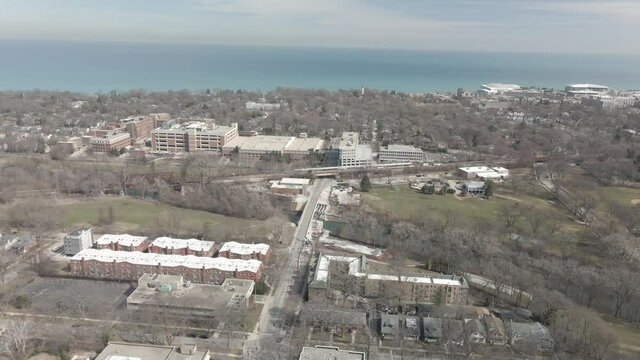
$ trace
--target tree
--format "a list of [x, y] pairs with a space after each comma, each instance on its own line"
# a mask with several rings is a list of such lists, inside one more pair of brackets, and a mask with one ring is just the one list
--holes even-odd
[[11, 321], [0, 338], [0, 353], [6, 354], [11, 360], [19, 360], [24, 359], [29, 356], [32, 350], [32, 343], [36, 328], [36, 325], [31, 320], [25, 319], [23, 320], [19, 320]]
[[446, 300], [444, 291], [441, 287], [437, 289], [437, 290], [434, 297], [434, 304], [439, 305], [445, 304]]
[[512, 228], [519, 220], [522, 216], [519, 206], [516, 202], [514, 204], [502, 206], [501, 211], [501, 215], [502, 213], [504, 221], [506, 229]]
[[361, 178], [360, 185], [360, 190], [364, 192], [369, 192], [371, 188], [371, 182], [367, 174], [366, 173], [362, 179]]
[[493, 181], [489, 180], [485, 182], [485, 196], [489, 198], [489, 197], [493, 196], [494, 192], [494, 185]]
[[14, 306], [18, 309], [22, 309], [27, 308], [31, 306], [31, 298], [27, 295], [16, 295], [14, 299]]
[[431, 195], [435, 193], [435, 186], [431, 184], [425, 184], [422, 188], [422, 192], [425, 194], [427, 194]]

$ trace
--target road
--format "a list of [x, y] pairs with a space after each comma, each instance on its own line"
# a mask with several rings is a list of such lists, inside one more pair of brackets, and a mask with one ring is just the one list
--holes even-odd
[[286, 260], [286, 264], [282, 269], [282, 276], [277, 285], [268, 297], [265, 303], [257, 325], [251, 340], [247, 342], [247, 347], [253, 347], [249, 352], [245, 347], [245, 354], [259, 354], [260, 340], [266, 338], [274, 336], [279, 337], [286, 335], [286, 331], [282, 329], [281, 325], [285, 319], [284, 318], [285, 313], [284, 309], [290, 293], [294, 291], [298, 272], [299, 260], [305, 238], [315, 211], [319, 198], [323, 191], [329, 187], [334, 181], [330, 179], [318, 179], [313, 186], [310, 197], [306, 204], [295, 232], [294, 239], [289, 246]]

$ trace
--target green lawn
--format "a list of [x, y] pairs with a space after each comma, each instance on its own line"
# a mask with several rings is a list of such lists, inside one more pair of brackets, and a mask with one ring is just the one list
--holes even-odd
[[179, 227], [185, 234], [200, 232], [203, 228], [203, 223], [208, 223], [212, 236], [222, 237], [228, 234], [233, 235], [245, 234], [249, 237], [264, 237], [269, 231], [268, 222], [264, 221], [241, 219], [202, 211], [185, 209], [174, 207], [154, 201], [129, 198], [109, 198], [88, 200], [60, 206], [64, 211], [64, 225], [67, 230], [84, 225], [97, 225], [100, 209], [106, 218], [109, 207], [113, 209], [115, 222], [110, 230], [122, 232], [131, 231], [146, 231], [152, 229], [169, 216], [179, 219]]

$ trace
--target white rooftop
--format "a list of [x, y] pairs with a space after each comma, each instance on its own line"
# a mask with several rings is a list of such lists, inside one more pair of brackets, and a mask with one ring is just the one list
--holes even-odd
[[147, 237], [141, 236], [136, 236], [125, 234], [105, 234], [96, 240], [97, 245], [110, 245], [108, 244], [116, 243], [122, 246], [131, 246], [135, 247], [138, 246], [147, 239]]
[[219, 258], [200, 257], [191, 255], [184, 256], [180, 255], [170, 255], [150, 253], [120, 251], [89, 249], [84, 249], [72, 257], [72, 260], [93, 260], [103, 262], [114, 262], [119, 263], [124, 262], [133, 264], [154, 266], [158, 264], [165, 267], [176, 267], [181, 266], [194, 269], [217, 269], [223, 271], [249, 271], [255, 273], [259, 271], [262, 263], [258, 260], [250, 260]]
[[380, 151], [385, 151], [383, 150], [391, 151], [418, 152], [422, 153], [422, 149], [416, 147], [411, 145], [395, 144], [391, 144], [387, 146], [380, 149]]
[[482, 87], [490, 89], [501, 90], [514, 90], [519, 89], [522, 87], [516, 84], [495, 83], [488, 83], [490, 84], [486, 84], [482, 85]]
[[606, 86], [594, 84], [582, 83], [584, 84], [568, 84], [567, 87], [576, 88], [593, 89], [597, 89], [608, 90], [609, 88], [610, 87]]
[[295, 178], [282, 178], [279, 182], [280, 185], [309, 185], [310, 181], [310, 179]]
[[210, 251], [215, 244], [215, 242], [209, 241], [204, 241], [196, 239], [180, 239], [168, 237], [159, 237], [154, 240], [151, 245], [156, 246], [161, 248], [174, 249], [180, 249], [187, 248], [196, 251]]
[[270, 248], [269, 244], [250, 244], [234, 242], [225, 242], [219, 251], [221, 252], [228, 251], [232, 253], [244, 255], [248, 255], [256, 253], [259, 253], [263, 255], [267, 254]]

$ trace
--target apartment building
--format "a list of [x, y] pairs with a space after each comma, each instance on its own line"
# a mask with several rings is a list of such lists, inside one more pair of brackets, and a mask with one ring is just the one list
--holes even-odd
[[78, 229], [70, 233], [64, 237], [64, 246], [63, 246], [65, 255], [74, 255], [82, 250], [86, 249], [91, 248], [93, 244], [92, 227], [87, 227]]
[[114, 150], [120, 150], [130, 145], [131, 143], [131, 138], [128, 132], [114, 132], [108, 131], [106, 132], [100, 132], [98, 136], [91, 137], [90, 142], [90, 146], [93, 152], [97, 152], [106, 153], [110, 152]]
[[418, 162], [423, 161], [423, 153], [422, 149], [413, 146], [407, 145], [388, 145], [380, 148], [379, 153], [379, 162], [384, 163], [411, 162]]
[[271, 250], [269, 244], [250, 244], [234, 242], [225, 242], [218, 252], [218, 257], [223, 257], [231, 259], [255, 259], [266, 262], [271, 257]]
[[96, 249], [108, 249], [116, 251], [145, 251], [149, 245], [147, 237], [141, 236], [134, 236], [126, 234], [105, 234], [98, 238], [95, 242]]
[[369, 272], [368, 261], [365, 256], [358, 257], [348, 256], [327, 255], [320, 253], [315, 264], [308, 288], [309, 300], [313, 302], [325, 302], [334, 298], [339, 289], [352, 288], [357, 295], [369, 298], [375, 298], [389, 296], [406, 303], [430, 303], [441, 302], [445, 304], [466, 304], [468, 296], [468, 284], [463, 277], [452, 275], [435, 276], [413, 275], [400, 275]]
[[212, 257], [215, 252], [215, 242], [209, 241], [204, 241], [196, 239], [179, 239], [168, 237], [158, 237], [150, 245], [148, 249], [149, 252], [159, 254], [182, 255], [190, 255], [206, 257]]
[[373, 158], [371, 146], [368, 144], [361, 144], [359, 138], [359, 134], [355, 132], [344, 132], [341, 137], [338, 146], [339, 165], [343, 167], [364, 167], [372, 165], [372, 158]]
[[155, 129], [151, 132], [152, 140], [152, 151], [173, 153], [178, 152], [220, 151], [224, 148], [222, 147], [238, 137], [238, 130], [237, 123], [227, 126], [216, 125], [211, 122], [193, 121], [180, 124], [174, 124], [168, 127]]
[[258, 260], [250, 260], [201, 257], [190, 255], [168, 255], [151, 253], [91, 249], [85, 249], [73, 256], [70, 263], [72, 275], [96, 278], [127, 280], [136, 280], [146, 273], [150, 273], [170, 275], [179, 275], [194, 283], [221, 284], [228, 278], [247, 279], [258, 282], [261, 276], [262, 262]]

